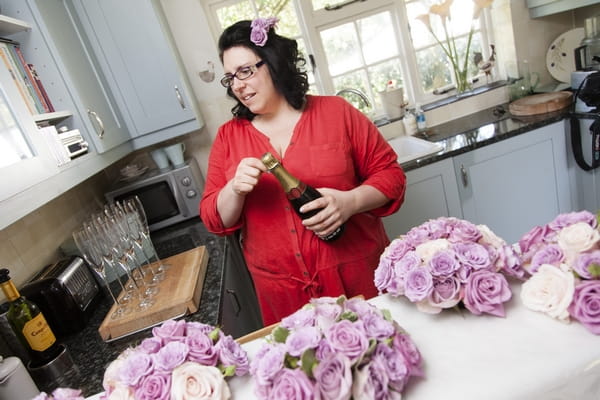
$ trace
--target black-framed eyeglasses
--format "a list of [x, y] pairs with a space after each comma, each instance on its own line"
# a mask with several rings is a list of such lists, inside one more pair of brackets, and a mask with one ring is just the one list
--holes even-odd
[[257, 63], [253, 65], [248, 66], [239, 68], [234, 74], [225, 74], [219, 82], [226, 88], [232, 87], [234, 78], [236, 78], [239, 80], [245, 80], [251, 77], [258, 69], [258, 68], [264, 64], [263, 59]]

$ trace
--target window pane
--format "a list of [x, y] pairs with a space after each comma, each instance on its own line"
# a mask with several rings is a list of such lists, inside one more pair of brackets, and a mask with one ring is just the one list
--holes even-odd
[[23, 160], [34, 157], [29, 145], [25, 139], [19, 127], [13, 114], [6, 101], [5, 93], [1, 90], [0, 105], [0, 167], [11, 165]]
[[357, 21], [365, 61], [368, 65], [397, 55], [398, 53], [398, 48], [390, 14], [389, 12], [384, 12]]
[[372, 94], [373, 103], [373, 108], [380, 110], [382, 109], [382, 105], [380, 97], [378, 93], [385, 90], [388, 80], [395, 80], [398, 86], [404, 86], [402, 80], [402, 75], [400, 69], [400, 60], [396, 58], [391, 60], [378, 64], [368, 69], [368, 73], [372, 87], [374, 91]]
[[[336, 94], [345, 89], [357, 89], [364, 94], [371, 92], [368, 90], [369, 84], [366, 74], [364, 70], [361, 70], [338, 77], [333, 80], [335, 90]], [[366, 114], [369, 114], [373, 111], [372, 104], [369, 108], [365, 103], [357, 94], [350, 92], [339, 93], [358, 109]]]
[[360, 54], [360, 48], [355, 27], [353, 23], [347, 23], [321, 32], [321, 36], [325, 53], [327, 57], [329, 70], [331, 75], [335, 76], [362, 66], [362, 62]]
[[255, 12], [250, 1], [243, 1], [233, 5], [217, 9], [216, 13], [222, 29], [224, 29], [238, 21], [246, 19], [253, 19], [255, 15]]

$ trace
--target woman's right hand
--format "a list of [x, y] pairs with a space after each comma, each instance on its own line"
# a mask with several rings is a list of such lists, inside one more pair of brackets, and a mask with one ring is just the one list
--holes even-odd
[[241, 160], [237, 167], [234, 177], [232, 178], [230, 187], [235, 194], [239, 196], [244, 196], [251, 192], [257, 184], [262, 173], [266, 172], [266, 168], [260, 159], [249, 157]]

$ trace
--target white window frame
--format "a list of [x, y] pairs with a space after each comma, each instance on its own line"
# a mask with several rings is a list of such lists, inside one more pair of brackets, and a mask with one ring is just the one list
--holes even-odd
[[[418, 103], [425, 104], [435, 102], [454, 95], [453, 90], [444, 95], [437, 95], [425, 92], [419, 83], [419, 76], [415, 50], [410, 39], [409, 25], [403, 0], [370, 0], [351, 4], [334, 11], [320, 10], [313, 11], [311, 0], [290, 0], [294, 4], [307, 50], [314, 59], [317, 68], [313, 71], [315, 78], [315, 85], [319, 93], [330, 95], [334, 94], [333, 80], [326, 67], [327, 61], [320, 37], [319, 31], [379, 12], [388, 10], [392, 12], [392, 17], [396, 16], [394, 30], [397, 34], [397, 42], [399, 47], [400, 61], [403, 80], [404, 92], [411, 104]], [[237, 3], [244, 0], [201, 0], [214, 35], [217, 39], [222, 32], [217, 19], [216, 9]], [[485, 8], [480, 19], [480, 29], [482, 40], [482, 51], [485, 59], [489, 56], [489, 44], [494, 42], [492, 36], [491, 21], [489, 10]], [[486, 84], [484, 75], [479, 75], [479, 85]], [[494, 74], [496, 77], [498, 68], [494, 67]], [[307, 66], [311, 68], [310, 62], [307, 58]]]

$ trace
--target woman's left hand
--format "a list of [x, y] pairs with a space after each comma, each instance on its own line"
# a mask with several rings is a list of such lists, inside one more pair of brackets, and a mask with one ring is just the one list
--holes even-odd
[[329, 188], [319, 188], [318, 191], [324, 196], [306, 204], [301, 208], [300, 212], [306, 212], [318, 209], [323, 209], [312, 217], [303, 220], [303, 225], [320, 237], [325, 237], [333, 232], [354, 214], [353, 209], [353, 196], [351, 191], [347, 192]]

